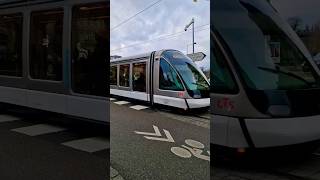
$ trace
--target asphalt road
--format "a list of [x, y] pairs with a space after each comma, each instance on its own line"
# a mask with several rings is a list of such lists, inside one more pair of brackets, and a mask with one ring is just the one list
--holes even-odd
[[196, 179], [210, 179], [209, 146], [209, 119], [191, 117], [177, 114], [170, 112], [164, 112], [160, 110], [140, 109], [144, 107], [134, 104], [116, 100], [113, 100], [110, 106], [111, 118], [111, 166], [116, 169], [122, 176], [126, 180], [163, 179], [176, 179], [174, 180], [185, 179], [189, 180]]
[[89, 123], [85, 123], [73, 120], [57, 117], [43, 113], [23, 113], [15, 111], [16, 112], [4, 112], [0, 114], [0, 179], [9, 180], [31, 179], [34, 180], [74, 180], [86, 180], [90, 179], [95, 180], [109, 179], [109, 134], [108, 127], [104, 127]]

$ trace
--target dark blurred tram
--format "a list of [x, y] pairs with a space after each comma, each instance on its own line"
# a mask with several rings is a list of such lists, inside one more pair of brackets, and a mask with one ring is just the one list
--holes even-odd
[[109, 39], [110, 1], [97, 0], [4, 0], [0, 2], [0, 102], [6, 104], [10, 104], [37, 109], [58, 113], [100, 122], [107, 122], [107, 98], [109, 91], [107, 80], [109, 61]]

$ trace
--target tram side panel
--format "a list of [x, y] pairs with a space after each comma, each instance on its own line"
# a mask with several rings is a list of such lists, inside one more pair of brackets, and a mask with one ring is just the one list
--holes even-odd
[[110, 94], [118, 96], [123, 97], [139, 100], [149, 102], [150, 98], [149, 97], [149, 69], [150, 63], [146, 60], [138, 60], [140, 61], [135, 61], [123, 62], [111, 63], [111, 70], [112, 68], [115, 74], [116, 71], [116, 80], [113, 80], [110, 87]]

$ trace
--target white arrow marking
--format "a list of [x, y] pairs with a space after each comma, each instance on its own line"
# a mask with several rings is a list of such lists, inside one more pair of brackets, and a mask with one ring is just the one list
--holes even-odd
[[161, 141], [170, 142], [175, 142], [169, 131], [168, 131], [164, 129], [162, 130], [165, 132], [166, 138], [158, 138], [154, 137], [144, 136], [146, 139], [153, 140]]
[[159, 136], [160, 138], [161, 134], [158, 128], [158, 127], [153, 125], [153, 126], [155, 133], [149, 133], [145, 132], [133, 131], [137, 134], [139, 134], [151, 136]]
[[[133, 131], [137, 134], [148, 135], [143, 137], [147, 138], [145, 139], [154, 140], [160, 141], [171, 142], [175, 142], [169, 131], [164, 129], [163, 130], [166, 136], [165, 138], [157, 138], [162, 136], [158, 127], [154, 125], [153, 124], [153, 128], [155, 132], [156, 133], [151, 133], [145, 132]], [[151, 136], [158, 136], [156, 137], [149, 137]]]

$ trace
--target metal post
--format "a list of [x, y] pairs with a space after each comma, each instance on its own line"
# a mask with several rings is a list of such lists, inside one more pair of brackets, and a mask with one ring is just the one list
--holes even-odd
[[193, 33], [193, 55], [194, 53], [194, 44], [195, 46], [194, 39], [194, 18], [191, 20], [193, 21], [192, 25]]
[[[192, 39], [193, 51], [193, 55], [194, 53], [194, 46], [196, 43], [194, 41], [194, 32], [195, 34], [194, 29], [194, 19], [193, 17], [191, 21], [187, 26], [186, 24], [185, 31], [187, 31], [187, 30], [191, 25], [192, 23]], [[187, 52], [188, 50], [188, 45], [187, 47]]]

